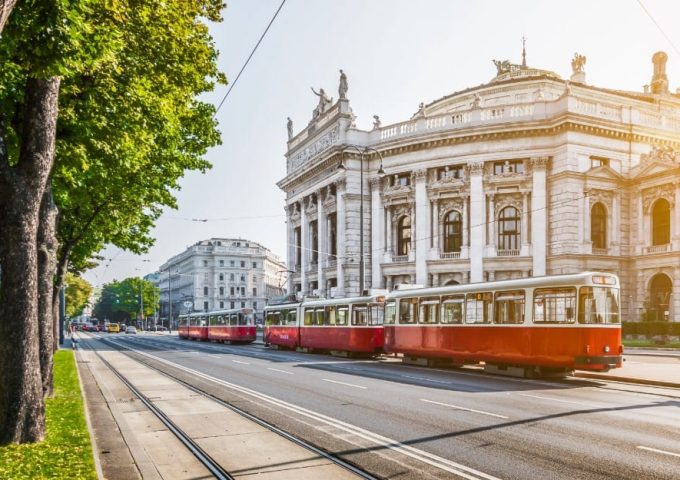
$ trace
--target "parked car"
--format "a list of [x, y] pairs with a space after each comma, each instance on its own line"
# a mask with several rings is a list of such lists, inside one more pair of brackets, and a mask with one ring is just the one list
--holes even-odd
[[128, 334], [137, 334], [137, 329], [133, 326], [127, 326], [125, 330], [125, 333]]
[[107, 332], [110, 333], [118, 333], [120, 332], [120, 328], [118, 324], [116, 323], [109, 323], [107, 327]]

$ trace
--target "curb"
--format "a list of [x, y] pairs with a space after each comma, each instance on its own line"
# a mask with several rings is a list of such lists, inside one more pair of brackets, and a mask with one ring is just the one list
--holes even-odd
[[680, 384], [678, 383], [639, 378], [631, 377], [615, 377], [610, 375], [593, 373], [584, 373], [580, 372], [574, 374], [573, 377], [597, 379], [611, 381], [629, 383], [639, 384], [662, 387], [676, 388], [680, 388]]

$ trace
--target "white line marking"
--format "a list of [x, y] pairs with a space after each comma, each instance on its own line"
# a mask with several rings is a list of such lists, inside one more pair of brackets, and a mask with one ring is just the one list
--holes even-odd
[[453, 409], [471, 412], [503, 419], [509, 419], [509, 417], [501, 415], [483, 411], [468, 408], [435, 401], [424, 399], [420, 399], [421, 401], [432, 404], [448, 407]]
[[352, 384], [339, 381], [337, 381], [329, 379], [321, 379], [324, 381], [332, 383], [339, 384], [351, 387], [363, 389], [367, 389], [368, 387]]
[[641, 446], [637, 446], [636, 448], [649, 451], [658, 453], [672, 456], [676, 457], [680, 457], [680, 453], [675, 453], [657, 449], [649, 447]]
[[592, 407], [590, 408], [598, 407], [597, 405], [579, 402], [565, 400], [553, 398], [535, 395], [518, 393], [520, 394], [517, 395], [521, 396], [539, 399], [546, 400], [553, 402], [558, 402], [587, 407]]
[[293, 375], [293, 373], [287, 371], [274, 368], [268, 368], [266, 369], [270, 370], [286, 374]]
[[232, 360], [232, 362], [240, 364], [250, 365], [250, 363], [237, 360]]
[[133, 348], [125, 347], [129, 350], [164, 364], [228, 388], [251, 396], [281, 408], [328, 425], [371, 442], [377, 445], [403, 454], [434, 467], [470, 480], [477, 480], [481, 478], [487, 480], [500, 480], [499, 478], [417, 448], [402, 443], [392, 439], [354, 425], [270, 396], [220, 379], [201, 372]]

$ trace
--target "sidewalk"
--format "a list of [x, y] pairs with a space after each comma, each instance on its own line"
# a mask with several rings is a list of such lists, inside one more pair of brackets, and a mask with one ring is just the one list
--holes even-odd
[[664, 356], [663, 352], [659, 352], [659, 356], [651, 358], [645, 354], [644, 361], [634, 355], [624, 354], [624, 363], [622, 368], [611, 370], [606, 373], [575, 372], [576, 377], [601, 379], [612, 381], [617, 381], [664, 387], [680, 388], [680, 356]]
[[[236, 478], [256, 476], [263, 480], [323, 478], [329, 480], [357, 478], [351, 472], [248, 419], [231, 410], [197, 394], [167, 377], [131, 359], [122, 353], [109, 348], [100, 352], [103, 357], [127, 377], [129, 381], [167, 415], [212, 457]], [[101, 466], [100, 478], [112, 480], [143, 479], [186, 479], [211, 478], [210, 473], [108, 368], [95, 353], [82, 347], [89, 343], [99, 343], [99, 340], [79, 335], [76, 359], [82, 380], [96, 460]]]

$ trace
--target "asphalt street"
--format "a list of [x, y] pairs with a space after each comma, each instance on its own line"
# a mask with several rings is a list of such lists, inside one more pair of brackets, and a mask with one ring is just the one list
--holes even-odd
[[141, 335], [137, 336], [102, 335], [102, 339], [131, 348], [133, 356], [179, 377], [383, 478], [556, 479], [680, 479], [680, 390], [616, 384], [597, 380], [570, 379], [558, 381], [534, 380], [491, 376], [467, 370], [421, 368], [401, 364], [397, 359], [359, 360], [268, 349], [261, 345], [236, 346], [181, 340], [174, 336]]

